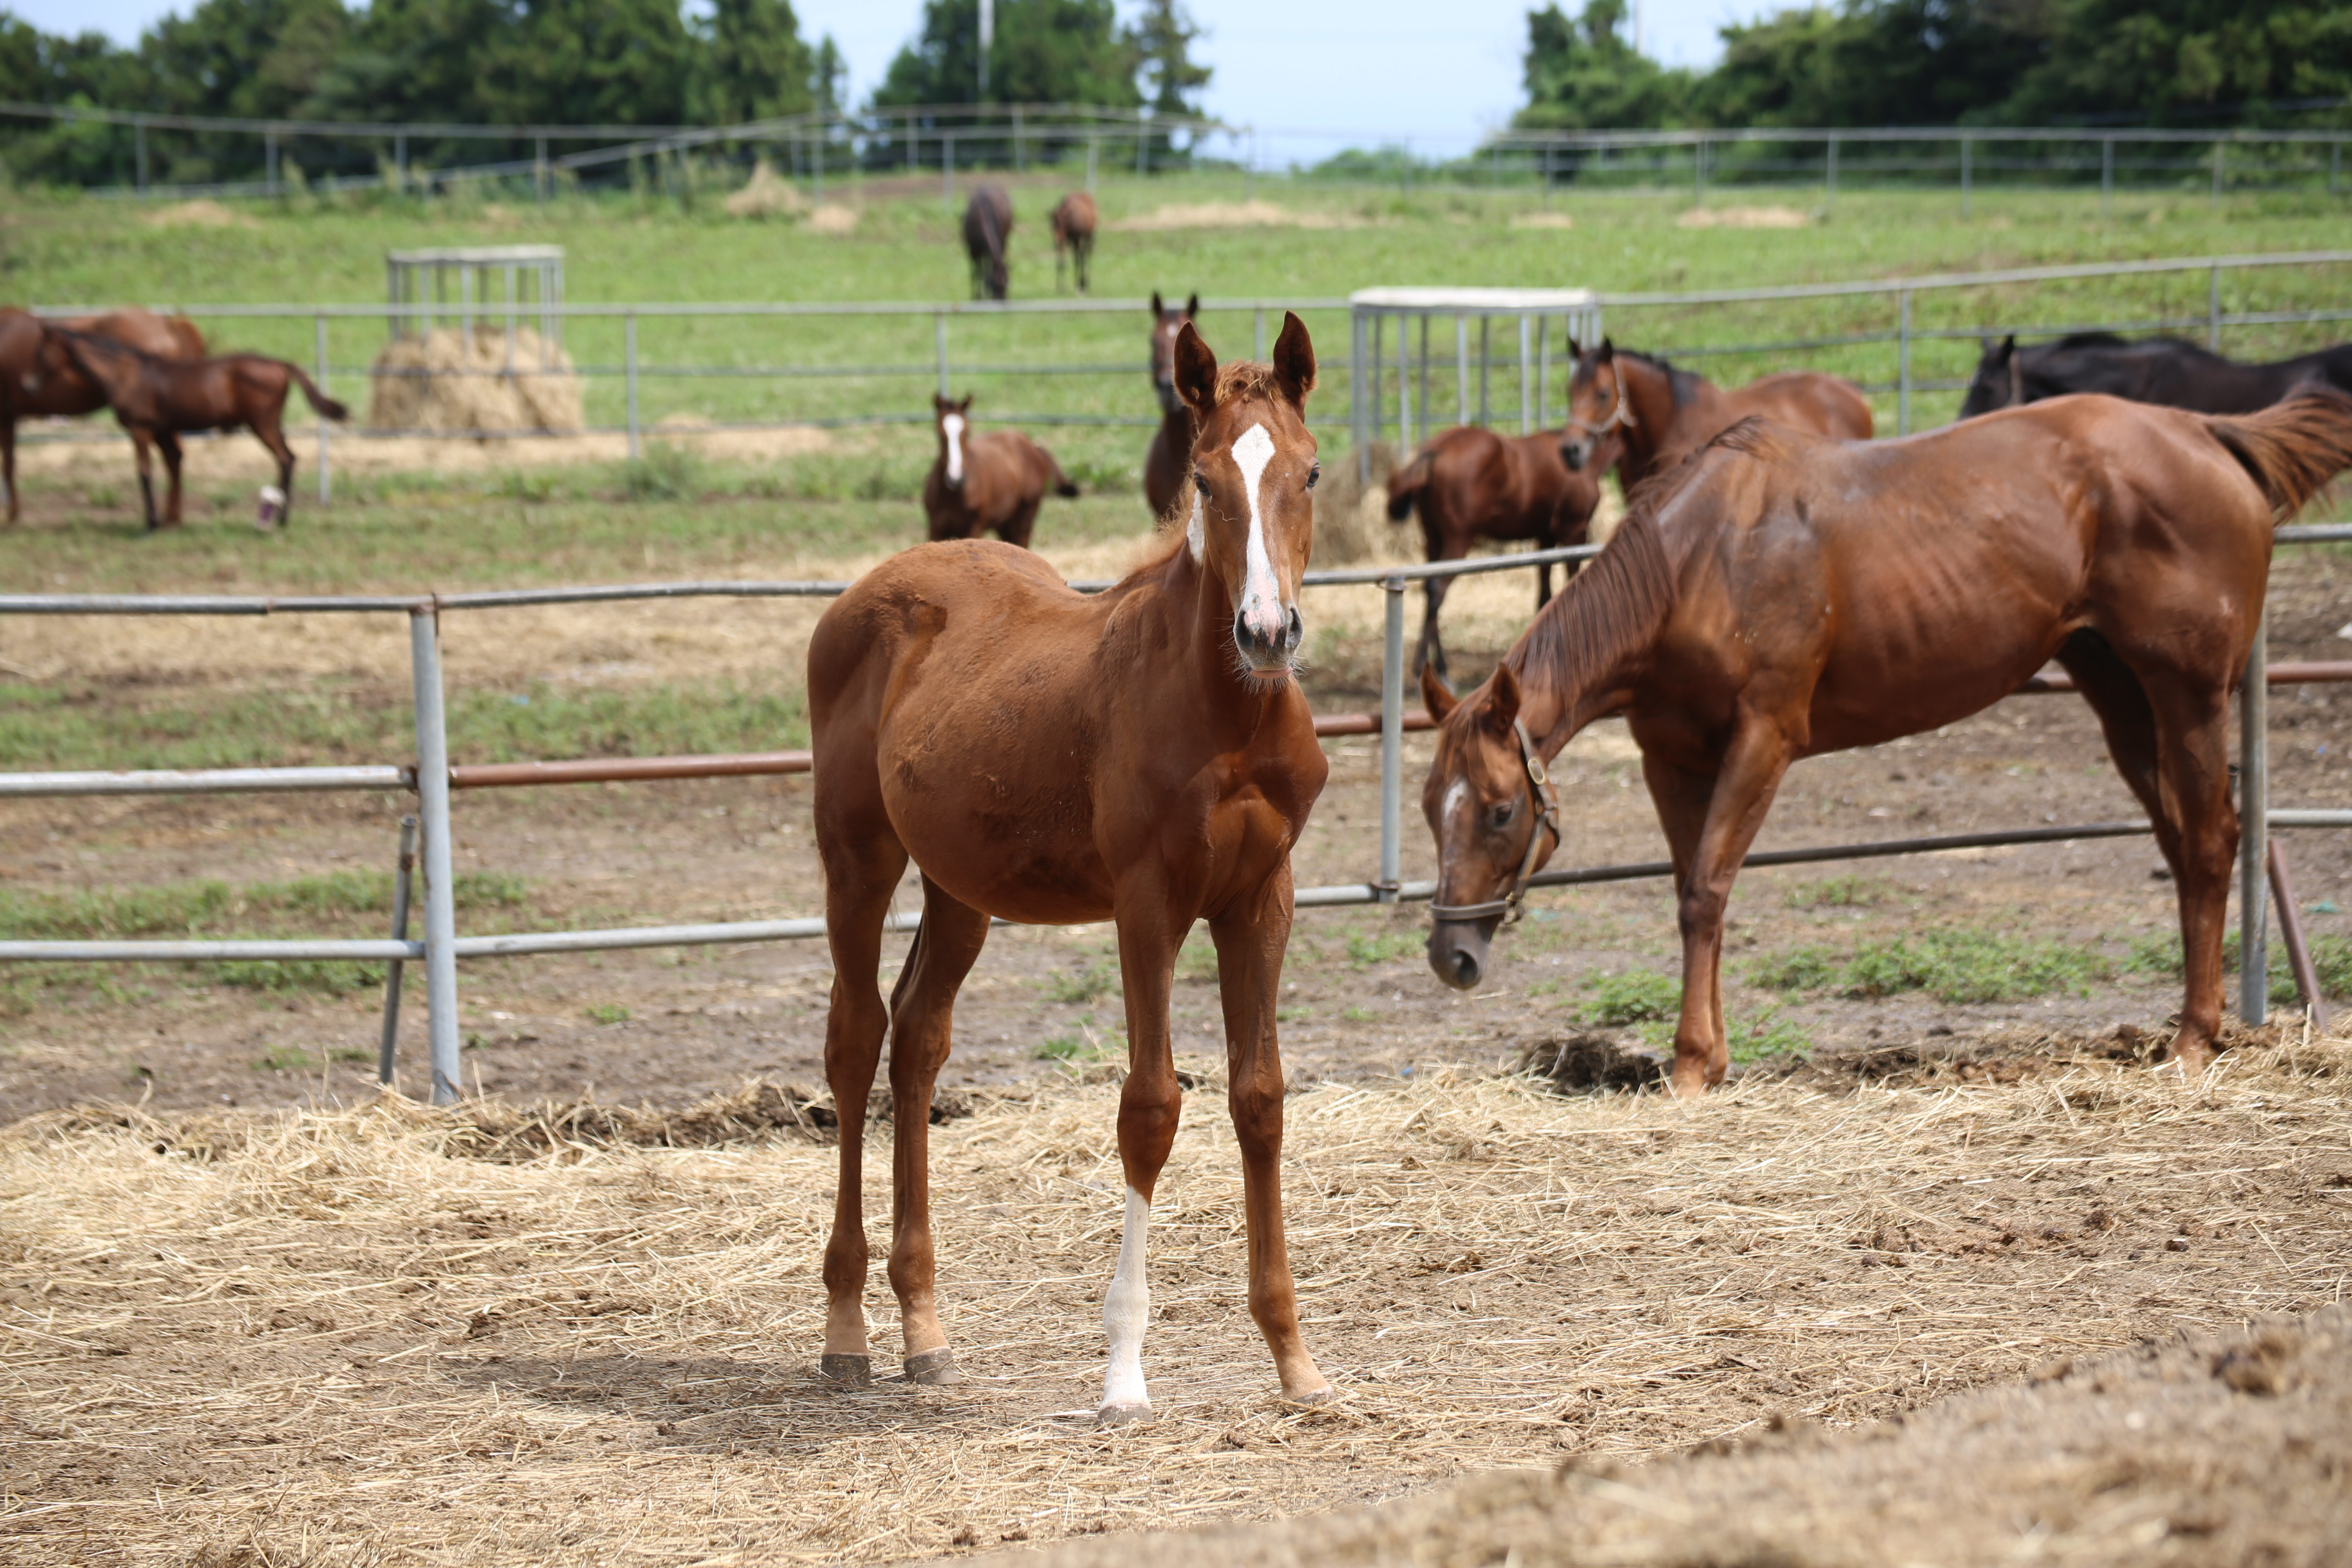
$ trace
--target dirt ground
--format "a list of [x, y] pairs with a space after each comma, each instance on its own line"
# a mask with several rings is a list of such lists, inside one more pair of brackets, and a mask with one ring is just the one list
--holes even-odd
[[[1914, 991], [1874, 1001], [1783, 999], [1748, 982], [1759, 955], [1951, 923], [2116, 945], [2173, 930], [2174, 902], [2151, 841], [2126, 838], [1748, 873], [1735, 896], [1727, 963], [1734, 1022], [1776, 1007], [1821, 1050], [2006, 1026], [2159, 1029], [2179, 1001], [2170, 979], [2128, 973], [2037, 1000], [1952, 1005]], [[829, 971], [819, 943], [471, 962], [461, 977], [467, 1087], [515, 1097], [597, 1095], [673, 1106], [758, 1077], [817, 1083]], [[1672, 907], [1654, 880], [1538, 895], [1534, 917], [1499, 941], [1492, 982], [1470, 997], [1438, 986], [1419, 955], [1419, 908], [1302, 911], [1286, 971], [1282, 1045], [1297, 1077], [1358, 1079], [1442, 1061], [1504, 1062], [1569, 1026], [1593, 975], [1675, 964]], [[457, 867], [524, 878], [533, 921], [560, 925], [806, 915], [821, 908], [804, 778], [488, 792], [458, 798]], [[280, 995], [189, 984], [176, 971], [112, 973], [106, 990], [48, 992], [30, 1014], [0, 1019], [0, 1119], [84, 1100], [145, 1094], [155, 1108], [331, 1102], [371, 1094], [378, 998]], [[2137, 816], [2078, 699], [2018, 697], [1939, 733], [1797, 765], [1763, 833], [1761, 848]], [[234, 884], [391, 862], [401, 797], [325, 795], [0, 802], [0, 884], [26, 893], [218, 877]], [[535, 680], [605, 685], [693, 677], [756, 679], [793, 666], [819, 607], [807, 601], [720, 601], [451, 616], [446, 639], [452, 680], [498, 689]], [[110, 622], [102, 639], [77, 621], [31, 619], [0, 626], [0, 661], [44, 679], [246, 689], [332, 674], [357, 682], [405, 668], [397, 619], [278, 617], [235, 626], [166, 619]], [[1039, 1051], [1115, 1044], [1121, 1026], [1108, 927], [998, 931], [961, 998], [950, 1085], [1003, 1085], [1051, 1071]], [[1557, 767], [1572, 827], [1562, 865], [1663, 859], [1664, 850], [1622, 722], [1580, 736]], [[1300, 886], [1369, 880], [1377, 858], [1377, 742], [1366, 738], [1329, 742], [1333, 773], [1295, 864]], [[2272, 764], [2278, 804], [2352, 806], [2342, 689], [2310, 685], [2274, 691]], [[2320, 550], [2281, 550], [2272, 591], [2274, 658], [2339, 658], [2352, 606], [2352, 562]], [[1311, 688], [1318, 711], [1364, 710], [1377, 702], [1378, 591], [1340, 589], [1315, 600]], [[2336, 833], [2284, 836], [2314, 931], [2352, 934], [2352, 842]], [[1447, 606], [1464, 668], [1483, 668], [1527, 615], [1525, 582], [1466, 579]], [[1218, 1011], [1205, 955], [1185, 962], [1174, 1007], [1180, 1037], [1210, 1044]], [[1416, 796], [1427, 742], [1408, 736], [1404, 875], [1433, 874]], [[1118, 571], [1132, 545], [1076, 551], [1055, 563], [1076, 575]], [[748, 575], [846, 575], [860, 561], [757, 563]], [[407, 1083], [420, 1068], [423, 999], [413, 976], [403, 1045]], [[1850, 874], [1852, 903], [1826, 906], [1806, 889]], [[314, 1072], [260, 1064], [323, 1061]]]
[[[814, 1374], [836, 1151], [774, 1096], [748, 1096], [655, 1123], [590, 1106], [430, 1112], [397, 1100], [336, 1112], [50, 1112], [0, 1133], [0, 1559], [22, 1564], [659, 1564], [885, 1561], [1372, 1504], [1476, 1470], [1577, 1464], [1601, 1500], [1576, 1527], [1604, 1533], [1698, 1489], [1685, 1466], [1603, 1470], [1805, 1420], [1833, 1427], [1885, 1419], [2072, 1359], [2060, 1426], [1965, 1437], [1975, 1405], [1927, 1426], [1987, 1472], [1949, 1471], [1885, 1536], [2068, 1545], [2105, 1520], [2251, 1546], [2183, 1562], [2320, 1561], [2344, 1539], [2310, 1533], [2342, 1479], [2266, 1518], [2276, 1487], [2342, 1459], [2340, 1415], [2282, 1401], [2273, 1450], [2246, 1419], [2091, 1364], [2103, 1354], [2329, 1306], [2344, 1290], [2352, 1046], [2286, 1030], [2241, 1041], [2194, 1085], [2066, 1038], [2021, 1032], [2000, 1049], [1949, 1040], [1867, 1067], [1752, 1077], [1699, 1104], [1458, 1071], [1311, 1088], [1288, 1100], [1284, 1184], [1307, 1337], [1341, 1399], [1312, 1411], [1285, 1406], [1244, 1307], [1238, 1168], [1212, 1054], [1181, 1058], [1196, 1091], [1159, 1194], [1151, 1239], [1150, 1424], [1098, 1428], [1099, 1297], [1119, 1231], [1114, 1071], [964, 1100], [932, 1132], [943, 1317], [971, 1383], [842, 1392]], [[1859, 1465], [1780, 1499], [1775, 1522], [1833, 1508], [1839, 1477], [1896, 1475], [1866, 1435], [1840, 1441]], [[2150, 1413], [2146, 1442], [2108, 1447], [2089, 1404]], [[2240, 1475], [2299, 1436], [2315, 1446], [2265, 1485]], [[874, 1327], [885, 1371], [897, 1326], [877, 1268]], [[2056, 1452], [2038, 1489], [2003, 1492], [2039, 1445]], [[1691, 1553], [1672, 1562], [1816, 1562], [1823, 1555]], [[1751, 1492], [1769, 1459], [1719, 1461]], [[2196, 1449], [2174, 1438], [2183, 1416], [2207, 1416]], [[2081, 1451], [2116, 1467], [2104, 1492]]]

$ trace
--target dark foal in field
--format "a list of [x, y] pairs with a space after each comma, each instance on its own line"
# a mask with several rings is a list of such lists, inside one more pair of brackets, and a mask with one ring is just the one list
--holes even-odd
[[1016, 431], [972, 434], [969, 416], [971, 395], [957, 402], [934, 395], [935, 425], [940, 448], [923, 490], [930, 541], [977, 538], [992, 529], [1004, 542], [1026, 549], [1030, 544], [1035, 519], [1046, 491], [1070, 499], [1081, 493], [1047, 450]]
[[1009, 296], [1008, 247], [1014, 222], [1013, 204], [1004, 188], [992, 184], [976, 187], [968, 201], [962, 220], [961, 234], [970, 262], [973, 297], [1002, 301]]
[[[278, 526], [289, 522], [295, 456], [284, 437], [281, 418], [290, 385], [299, 385], [313, 409], [334, 421], [349, 419], [347, 406], [323, 395], [298, 365], [257, 354], [234, 354], [186, 362], [161, 359], [103, 338], [50, 326], [34, 375], [42, 384], [74, 370], [102, 389], [118, 421], [132, 437], [148, 529], [180, 525], [182, 520], [182, 451], [179, 434], [249, 428], [278, 461]], [[152, 481], [151, 447], [163, 453], [170, 489], [165, 511], [159, 521]]]
[[[1560, 458], [1561, 431], [1507, 438], [1483, 427], [1465, 426], [1444, 430], [1423, 446], [1389, 481], [1388, 516], [1398, 523], [1419, 510], [1427, 561], [1462, 560], [1478, 540], [1529, 542], [1538, 550], [1584, 543], [1601, 493], [1599, 479], [1614, 453], [1616, 434], [1601, 437], [1601, 459], [1571, 470]], [[1439, 615], [1452, 578], [1424, 580], [1424, 618], [1413, 667], [1432, 666], [1443, 680], [1448, 668], [1439, 632]], [[1538, 611], [1551, 599], [1551, 567], [1538, 566]]]
[[1591, 460], [1596, 442], [1613, 433], [1620, 441], [1615, 467], [1626, 493], [1746, 417], [1759, 416], [1831, 437], [1864, 440], [1874, 433], [1869, 405], [1857, 387], [1843, 378], [1813, 372], [1782, 372], [1727, 391], [1696, 374], [1633, 350], [1619, 351], [1606, 338], [1595, 348], [1579, 351], [1570, 343], [1575, 358], [1570, 386], [1570, 413], [1561, 455], [1570, 468], [1601, 469]]
[[1424, 699], [1443, 722], [1423, 802], [1441, 860], [1428, 956], [1444, 983], [1467, 989], [1485, 974], [1491, 939], [1563, 836], [1544, 763], [1596, 718], [1626, 716], [1675, 866], [1684, 979], [1672, 1086], [1685, 1096], [1723, 1080], [1728, 1058], [1718, 973], [1726, 907], [1733, 883], [1791, 762], [1930, 731], [1990, 707], [2054, 657], [2098, 715], [2113, 762], [2149, 816], [2178, 889], [2186, 984], [2173, 1058], [2191, 1073], [2210, 1060], [2220, 1020], [2223, 919], [2239, 826], [2230, 793], [2229, 703], [2261, 619], [2274, 526], [2352, 461], [2352, 398], [2320, 390], [2245, 416], [2202, 416], [2094, 395], [2057, 399], [1893, 442], [1838, 442], [1759, 420], [1741, 422], [1641, 495], [1608, 547], [1538, 618], [1486, 685], [1458, 702], [1426, 671]]
[[2020, 349], [2013, 334], [2000, 341], [1983, 340], [1981, 357], [1958, 416], [1961, 418], [2073, 393], [2097, 393], [2207, 413], [2244, 413], [2270, 405], [2308, 382], [2352, 393], [2352, 344], [2342, 344], [2283, 361], [2247, 365], [2173, 336], [2130, 341], [2108, 332], [2087, 332]]
[[1176, 388], [1174, 346], [1183, 327], [1199, 314], [1199, 295], [1194, 292], [1181, 309], [1167, 306], [1156, 289], [1151, 297], [1150, 374], [1163, 417], [1149, 446], [1145, 463], [1144, 480], [1147, 503], [1155, 521], [1166, 522], [1185, 493], [1191, 472], [1190, 460], [1194, 431], [1194, 416]]
[[[68, 364], [59, 373], [43, 375], [38, 365], [46, 329], [42, 320], [21, 309], [0, 306], [0, 479], [6, 489], [6, 520], [11, 525], [20, 519], [20, 500], [16, 480], [16, 426], [18, 418], [86, 416], [107, 406], [106, 394], [96, 383]], [[184, 317], [167, 317], [142, 310], [128, 310], [98, 316], [62, 320], [55, 324], [130, 346], [162, 359], [196, 361], [205, 358], [207, 347], [199, 330]]]
[[1061, 289], [1066, 251], [1070, 258], [1077, 294], [1087, 294], [1090, 287], [1090, 260], [1098, 225], [1097, 206], [1090, 195], [1081, 192], [1066, 195], [1051, 213], [1051, 224], [1055, 252], [1056, 290]]
[[[1288, 315], [1269, 365], [1219, 364], [1189, 324], [1176, 344], [1177, 385], [1199, 421], [1189, 527], [1167, 531], [1157, 554], [1103, 594], [1079, 595], [1034, 555], [983, 541], [924, 545], [892, 557], [861, 577], [821, 618], [807, 654], [815, 820], [835, 974], [824, 1059], [836, 1105], [865, 1106], [888, 1034], [894, 1196], [887, 1277], [899, 1303], [907, 1377], [917, 1384], [960, 1380], [936, 1301], [927, 1133], [933, 1083], [949, 1053], [953, 1000], [997, 918], [1034, 925], [1115, 921], [1130, 1058], [1117, 1121], [1125, 1190], [1123, 1237], [1103, 1308], [1110, 1351], [1100, 1412], [1110, 1422], [1149, 1414], [1140, 1352], [1150, 1312], [1145, 1238], [1157, 1181], [1177, 1131], [1181, 1097], [1169, 1023], [1174, 962], [1195, 921], [1207, 921], [1218, 956], [1231, 1110], [1242, 1158], [1250, 1307], [1290, 1400], [1319, 1403], [1332, 1393], [1302, 1342], [1279, 1194], [1284, 1096], [1276, 1012], [1294, 900], [1289, 856], [1326, 778], [1327, 763], [1293, 669], [1304, 634], [1297, 597], [1311, 545], [1316, 447], [1303, 412], [1317, 370], [1306, 327]], [[842, 1119], [835, 1220], [823, 1267], [828, 1301], [821, 1368], [829, 1376], [857, 1384], [870, 1378], [860, 1115]], [[877, 985], [884, 925], [910, 858], [922, 873], [922, 921], [887, 1005]]]

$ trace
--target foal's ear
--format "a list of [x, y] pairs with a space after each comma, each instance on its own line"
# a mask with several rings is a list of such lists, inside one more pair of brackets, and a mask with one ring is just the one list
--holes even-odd
[[1195, 414], [1205, 419], [1213, 412], [1218, 369], [1217, 359], [1190, 319], [1179, 330], [1173, 351], [1175, 385], [1181, 396]]
[[1484, 716], [1486, 721], [1498, 734], [1508, 734], [1518, 716], [1521, 703], [1521, 691], [1517, 677], [1509, 665], [1506, 663], [1497, 666], [1490, 680], [1487, 710]]
[[1295, 312], [1286, 311], [1284, 326], [1273, 351], [1272, 363], [1283, 396], [1297, 407], [1303, 409], [1304, 399], [1316, 384], [1317, 363], [1307, 329]]
[[1567, 339], [1568, 358], [1572, 362], [1580, 358], [1582, 352], [1576, 339], [1571, 335]]
[[1421, 686], [1426, 710], [1433, 721], [1443, 722], [1459, 704], [1459, 700], [1437, 673], [1433, 664], [1424, 664], [1421, 673]]
[[1613, 361], [1613, 342], [1605, 335], [1596, 353], [1599, 361], [1605, 363]]
[[1156, 289], [1150, 296], [1150, 311], [1156, 323], [1165, 312], [1161, 294]]
[[1999, 350], [2001, 358], [2006, 359], [2013, 355], [2016, 349], [2016, 336], [2012, 333], [2004, 337]]
[[1196, 291], [1190, 295], [1187, 300], [1184, 312], [1187, 319], [1197, 317], [1201, 309], [1200, 297]]
[[974, 397], [974, 394], [967, 394], [956, 406], [959, 412], [967, 413], [971, 405]]

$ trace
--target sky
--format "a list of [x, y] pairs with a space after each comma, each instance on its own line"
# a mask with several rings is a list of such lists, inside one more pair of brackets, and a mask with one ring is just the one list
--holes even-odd
[[[1458, 153], [1506, 121], [1520, 101], [1519, 68], [1528, 0], [1186, 0], [1192, 16], [1207, 31], [1195, 54], [1215, 70], [1203, 104], [1218, 118], [1259, 128], [1263, 155], [1273, 164], [1313, 160], [1342, 146], [1402, 142], [1429, 153]], [[803, 31], [812, 39], [830, 31], [851, 67], [852, 102], [862, 101], [916, 26], [921, 0], [794, 0]], [[1644, 49], [1667, 64], [1705, 67], [1719, 53], [1717, 27], [1780, 8], [1762, 0], [1638, 0]], [[157, 18], [187, 6], [164, 0], [0, 0], [25, 21], [51, 33], [100, 29], [127, 45]]]

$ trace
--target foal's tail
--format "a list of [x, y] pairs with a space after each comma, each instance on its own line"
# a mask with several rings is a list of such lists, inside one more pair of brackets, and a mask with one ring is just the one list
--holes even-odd
[[1057, 459], [1046, 452], [1046, 459], [1052, 472], [1051, 488], [1055, 495], [1067, 499], [1075, 499], [1082, 494], [1080, 487], [1061, 469]]
[[1402, 522], [1411, 516], [1432, 479], [1435, 448], [1424, 446], [1404, 466], [1394, 472], [1388, 480], [1389, 500], [1386, 513], [1391, 522]]
[[317, 412], [334, 421], [344, 422], [350, 418], [350, 411], [347, 405], [324, 395], [301, 368], [289, 362], [280, 362], [285, 363], [292, 378], [299, 385], [310, 405]]
[[2293, 517], [2320, 489], [2352, 464], [2352, 395], [2315, 383], [2307, 384], [2272, 406], [2246, 416], [2205, 416], [2206, 426], [2246, 470], [2271, 502], [2277, 521]]

